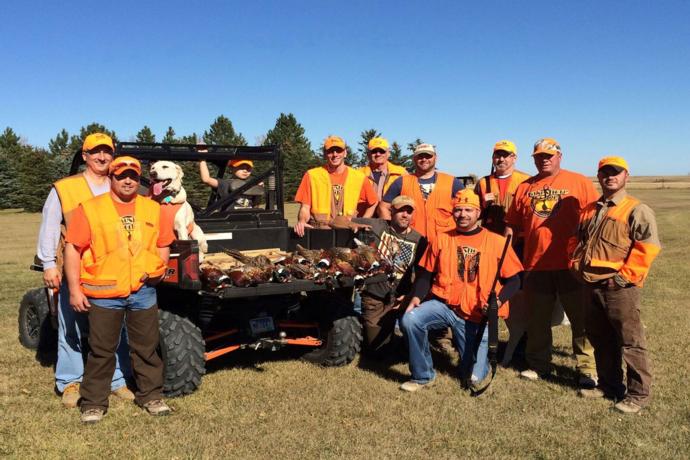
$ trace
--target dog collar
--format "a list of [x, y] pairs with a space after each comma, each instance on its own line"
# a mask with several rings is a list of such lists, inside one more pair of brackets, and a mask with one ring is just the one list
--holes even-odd
[[172, 196], [166, 196], [162, 201], [162, 203], [169, 204], [171, 201], [172, 203]]

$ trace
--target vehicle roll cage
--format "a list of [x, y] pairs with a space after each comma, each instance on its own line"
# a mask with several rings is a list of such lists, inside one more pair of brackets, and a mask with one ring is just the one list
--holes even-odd
[[[149, 164], [159, 160], [174, 161], [194, 161], [205, 160], [212, 163], [218, 167], [217, 179], [222, 178], [230, 160], [241, 159], [270, 162], [272, 164], [264, 171], [253, 175], [240, 187], [232, 191], [224, 199], [217, 199], [217, 192], [212, 193], [209, 198], [207, 207], [203, 209], [193, 205], [194, 210], [198, 217], [202, 218], [232, 207], [232, 203], [247, 190], [263, 182], [265, 187], [266, 210], [276, 210], [284, 216], [283, 175], [283, 164], [282, 155], [279, 147], [274, 145], [258, 146], [204, 145], [205, 152], [198, 151], [201, 146], [194, 144], [181, 144], [118, 142], [115, 147], [115, 156], [131, 156], [140, 160], [144, 164]], [[84, 163], [81, 150], [75, 153], [70, 169], [70, 174], [75, 174]], [[149, 181], [146, 177], [142, 177], [142, 184], [148, 187]]]

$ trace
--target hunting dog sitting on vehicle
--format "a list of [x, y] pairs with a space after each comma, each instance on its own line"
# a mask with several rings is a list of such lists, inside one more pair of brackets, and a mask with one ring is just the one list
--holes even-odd
[[209, 250], [204, 233], [199, 226], [195, 224], [193, 208], [187, 201], [186, 191], [182, 185], [183, 172], [180, 166], [170, 161], [157, 161], [150, 166], [150, 175], [151, 184], [149, 193], [152, 199], [161, 204], [161, 219], [172, 219], [175, 233], [179, 240], [186, 240], [193, 239], [199, 242], [199, 260], [203, 261], [203, 254]]

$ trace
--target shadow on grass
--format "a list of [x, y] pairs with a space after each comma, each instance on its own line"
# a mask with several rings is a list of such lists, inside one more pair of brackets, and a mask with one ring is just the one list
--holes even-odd
[[229, 369], [236, 369], [251, 370], [257, 372], [264, 372], [264, 369], [260, 366], [264, 363], [299, 360], [307, 353], [313, 348], [286, 347], [275, 351], [263, 350], [241, 349], [220, 357], [216, 359], [206, 362], [206, 373], [211, 374], [218, 371]]

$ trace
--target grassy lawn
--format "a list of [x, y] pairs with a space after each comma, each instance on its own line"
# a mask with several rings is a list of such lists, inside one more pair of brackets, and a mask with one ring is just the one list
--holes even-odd
[[[562, 326], [553, 330], [559, 377], [552, 382], [528, 382], [518, 379], [515, 369], [500, 369], [490, 390], [480, 398], [471, 398], [460, 389], [451, 362], [439, 362], [440, 376], [434, 388], [406, 395], [397, 388], [409, 375], [406, 364], [385, 365], [359, 359], [345, 368], [324, 369], [290, 358], [289, 354], [233, 354], [211, 367], [197, 393], [170, 401], [176, 412], [168, 418], [154, 419], [129, 403], [113, 400], [105, 421], [95, 426], [82, 427], [76, 410], [63, 409], [53, 389], [53, 368], [43, 366], [17, 340], [17, 308], [24, 291], [40, 285], [40, 275], [27, 270], [34, 253], [40, 215], [0, 211], [0, 271], [4, 280], [0, 300], [0, 455], [18, 458], [96, 457], [145, 458], [320, 458], [324, 457], [379, 458], [535, 457], [540, 458], [670, 458], [687, 457], [690, 440], [690, 402], [687, 343], [690, 336], [690, 303], [683, 287], [688, 280], [687, 250], [690, 245], [690, 190], [652, 189], [633, 193], [656, 209], [664, 248], [643, 291], [643, 314], [654, 372], [653, 403], [641, 415], [623, 416], [611, 411], [611, 402], [580, 400], [571, 385], [573, 360], [569, 355], [569, 331]], [[287, 212], [292, 222], [296, 211], [292, 205]]]

